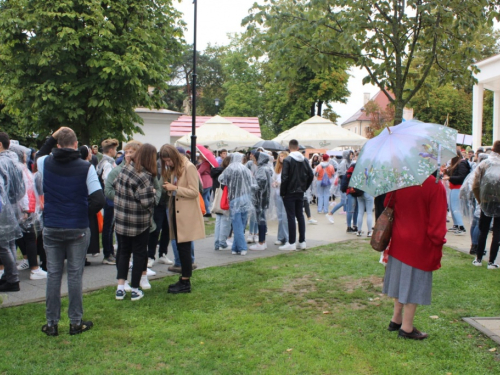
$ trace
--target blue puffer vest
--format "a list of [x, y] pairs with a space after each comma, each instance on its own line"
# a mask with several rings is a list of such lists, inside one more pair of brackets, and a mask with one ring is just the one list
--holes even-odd
[[86, 182], [90, 164], [80, 158], [80, 152], [70, 149], [54, 149], [53, 154], [44, 159], [43, 186], [45, 204], [43, 216], [45, 226], [52, 228], [81, 229], [89, 227], [88, 214], [88, 190]]

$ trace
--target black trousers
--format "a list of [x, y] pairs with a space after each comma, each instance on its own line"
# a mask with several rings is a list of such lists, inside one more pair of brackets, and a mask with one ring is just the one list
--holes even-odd
[[493, 218], [486, 216], [481, 210], [481, 215], [479, 221], [479, 233], [478, 246], [476, 251], [477, 255], [477, 258], [480, 262], [482, 259], [484, 250], [485, 250], [488, 233], [490, 228], [491, 222], [493, 219], [493, 236], [490, 248], [489, 262], [494, 263], [498, 253], [499, 248], [500, 234], [500, 217]]
[[132, 288], [138, 288], [143, 271], [146, 270], [147, 264], [147, 247], [149, 236], [149, 228], [137, 236], [126, 236], [117, 234], [118, 245], [118, 249], [116, 258], [117, 262], [117, 279], [123, 279], [127, 280], [130, 259], [133, 255], [133, 262], [131, 284], [130, 284]]
[[[37, 245], [37, 239], [36, 235], [34, 231], [29, 231], [27, 232], [23, 232], [23, 237], [16, 240], [16, 244], [20, 249], [23, 255], [26, 255], [28, 260], [29, 266], [31, 268], [38, 266], [38, 257], [37, 259], [39, 247]], [[45, 260], [45, 252], [41, 246], [41, 250], [43, 250], [43, 260]], [[42, 254], [41, 259], [42, 261]]]
[[177, 248], [181, 265], [181, 273], [182, 277], [190, 278], [192, 275], [192, 267], [191, 246], [191, 241], [181, 243], [176, 239], [178, 238], [177, 233], [176, 209], [175, 205], [175, 201], [174, 199], [173, 208], [173, 231], [175, 236]]
[[296, 227], [295, 218], [297, 218], [298, 225], [299, 229], [299, 242], [305, 242], [305, 221], [303, 213], [303, 206], [304, 202], [303, 193], [297, 193], [284, 196], [283, 201], [287, 215], [288, 222], [289, 236], [289, 243], [293, 245], [296, 241]]
[[[156, 254], [156, 248], [158, 244], [159, 237], [160, 237], [159, 248], [158, 253], [160, 257], [168, 252], [168, 244], [170, 240], [169, 227], [168, 219], [166, 211], [166, 206], [160, 205], [154, 207], [154, 212], [153, 219], [156, 225], [155, 231], [151, 232], [150, 235], [148, 245], [148, 257], [154, 259]], [[161, 231], [161, 238], [160, 236]]]
[[384, 210], [385, 209], [384, 205], [385, 197], [386, 199], [386, 194], [383, 194], [378, 196], [374, 198], [375, 208], [375, 220], [379, 219], [378, 218]]

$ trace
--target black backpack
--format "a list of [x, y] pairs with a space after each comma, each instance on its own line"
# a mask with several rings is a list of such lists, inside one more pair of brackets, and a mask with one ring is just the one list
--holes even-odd
[[360, 197], [364, 195], [364, 191], [360, 189], [355, 188], [351, 188], [354, 190], [350, 192], [351, 196], [356, 197]]
[[347, 176], [347, 173], [345, 173], [341, 178], [340, 189], [342, 193], [346, 193], [348, 188], [348, 185], [350, 181], [350, 177]]

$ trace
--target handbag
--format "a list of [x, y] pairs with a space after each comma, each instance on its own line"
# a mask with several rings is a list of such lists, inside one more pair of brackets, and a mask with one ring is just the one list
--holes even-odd
[[222, 210], [229, 210], [228, 191], [228, 189], [226, 185], [223, 190], [222, 196], [221, 199], [220, 206]]
[[202, 214], [205, 215], [206, 213], [206, 209], [204, 200], [200, 192], [199, 195], [199, 203]]
[[390, 242], [392, 235], [392, 229], [394, 214], [394, 210], [390, 207], [390, 203], [394, 194], [393, 192], [390, 199], [389, 203], [377, 220], [374, 227], [371, 238], [370, 243], [373, 249], [379, 252], [385, 251]]
[[222, 211], [221, 204], [221, 200], [223, 193], [223, 189], [219, 187], [219, 188], [216, 189], [214, 196], [213, 203], [211, 207], [211, 212], [217, 214], [223, 214], [225, 213], [223, 209]]

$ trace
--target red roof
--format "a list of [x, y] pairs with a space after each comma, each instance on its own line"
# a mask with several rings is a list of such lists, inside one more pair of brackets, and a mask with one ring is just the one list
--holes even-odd
[[[384, 111], [390, 102], [386, 95], [381, 91], [377, 92], [370, 100], [378, 104], [379, 107]], [[367, 116], [365, 110], [361, 111], [365, 107], [360, 108], [355, 114], [341, 124], [344, 125], [356, 121], [371, 121], [371, 117]], [[395, 98], [392, 92], [388, 91], [392, 98]]]
[[[230, 121], [235, 125], [261, 138], [261, 132], [258, 117], [223, 117]], [[182, 136], [187, 134], [191, 134], [192, 121], [192, 117], [190, 116], [183, 115], [175, 121], [171, 123], [170, 128], [170, 135], [175, 137], [178, 136]], [[196, 116], [196, 126], [197, 128], [213, 117], [209, 116]]]

